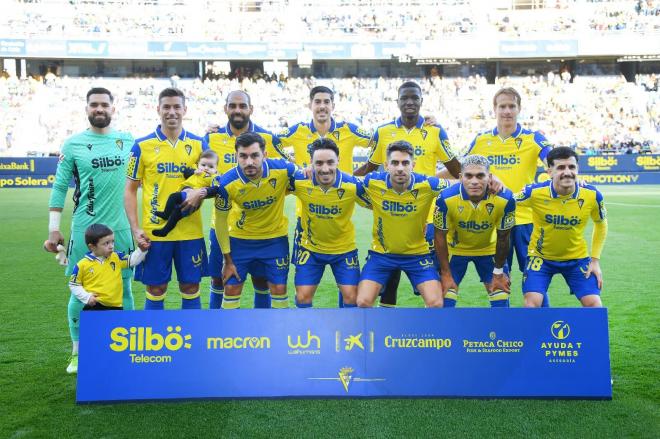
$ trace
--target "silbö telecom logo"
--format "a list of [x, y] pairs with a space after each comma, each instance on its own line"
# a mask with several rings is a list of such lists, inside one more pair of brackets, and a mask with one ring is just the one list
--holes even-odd
[[187, 350], [192, 348], [192, 335], [182, 333], [182, 326], [176, 326], [167, 326], [165, 335], [155, 331], [153, 327], [115, 327], [110, 333], [110, 338], [113, 342], [108, 345], [112, 351], [120, 353], [128, 352], [131, 363], [141, 364], [154, 363], [172, 363], [173, 359], [170, 354], [184, 349]]

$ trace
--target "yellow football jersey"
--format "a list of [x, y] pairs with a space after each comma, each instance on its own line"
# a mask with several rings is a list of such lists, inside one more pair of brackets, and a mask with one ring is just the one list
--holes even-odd
[[75, 266], [69, 280], [69, 285], [81, 286], [89, 293], [97, 296], [97, 300], [103, 305], [113, 307], [122, 307], [123, 285], [121, 270], [129, 267], [129, 255], [119, 252], [114, 252], [106, 259], [102, 260], [95, 256], [92, 252], [88, 252]]
[[527, 186], [515, 196], [516, 201], [518, 206], [529, 206], [532, 211], [533, 229], [528, 250], [528, 256], [538, 256], [548, 260], [563, 261], [584, 258], [588, 256], [587, 242], [584, 237], [584, 230], [590, 217], [596, 223], [606, 221], [606, 211], [602, 194], [594, 187], [589, 185], [583, 186], [576, 185], [575, 191], [571, 194], [564, 196], [557, 194], [552, 185], [552, 180], [541, 183], [536, 183]]
[[196, 169], [200, 154], [208, 148], [206, 143], [202, 138], [183, 130], [174, 145], [170, 143], [159, 125], [154, 133], [136, 140], [131, 151], [127, 172], [128, 178], [142, 181], [142, 228], [150, 239], [156, 241], [173, 241], [199, 239], [203, 236], [201, 220], [201, 214], [199, 209], [180, 220], [176, 227], [166, 237], [157, 237], [152, 234], [153, 230], [163, 227], [166, 221], [156, 216], [154, 212], [163, 210], [170, 194], [179, 191], [180, 184], [185, 181], [182, 170], [189, 169]]
[[310, 179], [305, 176], [303, 172], [298, 171], [291, 180], [290, 190], [301, 202], [301, 224], [302, 228], [301, 245], [307, 249], [318, 253], [329, 254], [341, 254], [356, 250], [355, 235], [355, 230], [352, 220], [356, 201], [364, 207], [371, 205], [360, 180], [346, 173], [338, 172], [334, 185], [327, 190], [320, 187], [314, 176]]
[[200, 174], [195, 174], [186, 179], [179, 187], [179, 192], [186, 188], [198, 189], [206, 187], [210, 187], [216, 175], [212, 175], [205, 172]]
[[449, 186], [449, 181], [413, 173], [407, 190], [400, 194], [393, 190], [388, 172], [373, 172], [366, 175], [364, 181], [365, 190], [371, 202], [373, 210], [372, 244], [371, 250], [381, 253], [405, 255], [421, 255], [428, 254], [429, 247], [425, 237], [425, 230], [427, 223], [427, 215], [436, 198], [441, 191]]
[[451, 160], [454, 156], [445, 131], [440, 125], [424, 126], [424, 118], [420, 116], [415, 127], [409, 130], [402, 124], [401, 117], [380, 126], [376, 129], [370, 142], [371, 150], [369, 157], [370, 162], [377, 165], [383, 165], [387, 160], [387, 146], [395, 141], [404, 140], [412, 144], [414, 151], [415, 173], [427, 176], [435, 176], [438, 161], [445, 163]]
[[229, 235], [236, 238], [247, 239], [268, 239], [288, 235], [288, 221], [284, 214], [284, 201], [289, 185], [289, 179], [293, 176], [297, 169], [293, 163], [281, 159], [277, 160], [266, 159], [263, 163], [263, 175], [258, 181], [249, 180], [239, 167], [235, 167], [221, 177], [216, 177], [213, 184], [217, 189], [215, 207], [219, 210], [229, 211], [228, 220]]
[[[222, 174], [226, 173], [237, 164], [235, 146], [235, 141], [236, 135], [231, 131], [231, 126], [228, 124], [223, 127], [219, 128], [218, 132], [206, 134], [205, 138], [210, 149], [217, 153], [219, 158], [218, 168], [218, 172]], [[266, 143], [265, 151], [268, 159], [289, 159], [282, 150], [279, 138], [267, 130], [257, 125], [250, 121], [248, 127], [247, 132], [254, 132], [260, 134]]]
[[498, 194], [487, 193], [476, 205], [471, 201], [462, 184], [456, 184], [443, 191], [437, 199], [433, 225], [438, 229], [447, 231], [447, 242], [450, 255], [475, 256], [486, 256], [495, 254], [497, 237], [496, 230], [509, 230], [515, 225], [515, 211], [516, 207], [512, 192], [506, 189]]
[[[224, 127], [219, 128], [218, 132], [206, 134], [205, 139], [207, 141], [209, 148], [218, 154], [219, 159], [218, 166], [218, 174], [223, 174], [235, 167], [237, 163], [236, 159], [235, 140], [236, 136], [228, 122]], [[288, 159], [287, 155], [283, 152], [279, 138], [267, 130], [249, 121], [247, 132], [255, 132], [261, 135], [265, 142], [265, 151], [268, 159]], [[215, 209], [212, 209], [211, 222], [211, 228], [215, 228]]]
[[[499, 134], [497, 128], [478, 134], [470, 145], [466, 155], [475, 154], [487, 157], [490, 163], [490, 171], [500, 179], [507, 188], [516, 193], [522, 190], [525, 186], [534, 182], [539, 160], [544, 160], [552, 147], [545, 137], [541, 132], [524, 129], [518, 124], [516, 130], [507, 139], [502, 139]], [[516, 209], [516, 224], [528, 224], [532, 222], [531, 208], [524, 206]]]
[[[352, 175], [354, 169], [353, 158], [353, 152], [355, 147], [367, 147], [371, 136], [370, 132], [351, 123], [345, 122], [337, 122], [332, 118], [330, 128], [327, 136], [333, 140], [337, 145], [339, 149], [339, 170]], [[282, 143], [282, 147], [292, 147], [294, 151], [294, 155], [295, 163], [302, 168], [311, 164], [310, 150], [311, 144], [317, 139], [322, 137], [316, 129], [312, 121], [307, 123], [301, 122], [281, 131], [278, 135]]]

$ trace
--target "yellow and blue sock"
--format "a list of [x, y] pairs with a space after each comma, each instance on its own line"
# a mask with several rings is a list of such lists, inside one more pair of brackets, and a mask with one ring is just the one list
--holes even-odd
[[491, 307], [509, 307], [509, 294], [501, 290], [497, 290], [488, 294], [489, 299]]
[[127, 277], [122, 279], [123, 287], [123, 295], [122, 302], [123, 310], [135, 310], [134, 299], [132, 293], [132, 281], [131, 277]]
[[164, 310], [164, 302], [166, 294], [160, 296], [156, 296], [151, 294], [147, 291], [145, 294], [145, 301], [144, 310]]
[[223, 299], [224, 291], [224, 287], [215, 287], [211, 284], [210, 288], [209, 305], [209, 309], [221, 309]]
[[458, 293], [455, 289], [451, 288], [449, 288], [444, 298], [444, 303], [443, 307], [448, 308], [455, 308], [458, 298]]
[[222, 309], [228, 310], [231, 309], [239, 309], [240, 307], [240, 300], [241, 296], [240, 294], [235, 296], [230, 296], [224, 295], [222, 303]]
[[254, 291], [254, 308], [265, 309], [271, 308], [271, 297], [269, 289], [262, 290], [255, 288]]
[[289, 307], [288, 296], [286, 293], [281, 295], [271, 294], [272, 302], [272, 308], [275, 309], [288, 309]]
[[188, 294], [189, 293], [180, 292], [181, 296], [181, 309], [201, 309], [201, 304], [200, 293], [198, 290], [197, 292]]

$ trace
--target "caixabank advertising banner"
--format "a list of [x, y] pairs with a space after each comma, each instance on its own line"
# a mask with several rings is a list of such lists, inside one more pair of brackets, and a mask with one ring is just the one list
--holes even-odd
[[212, 398], [333, 397], [411, 397], [568, 398], [611, 399], [611, 382], [606, 309], [557, 309], [349, 309], [275, 310], [211, 310], [82, 312], [77, 402]]

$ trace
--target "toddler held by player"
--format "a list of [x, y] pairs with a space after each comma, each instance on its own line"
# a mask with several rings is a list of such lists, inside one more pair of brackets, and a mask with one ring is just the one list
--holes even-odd
[[219, 157], [213, 150], [206, 150], [200, 156], [196, 171], [187, 170], [183, 172], [186, 179], [179, 187], [179, 192], [174, 192], [169, 196], [164, 210], [154, 212], [155, 215], [163, 219], [167, 219], [167, 222], [163, 228], [154, 230], [153, 235], [160, 237], [166, 236], [176, 225], [183, 218], [190, 212], [182, 210], [182, 204], [186, 199], [188, 192], [193, 189], [199, 189], [205, 187], [210, 187], [213, 180], [217, 172]]

